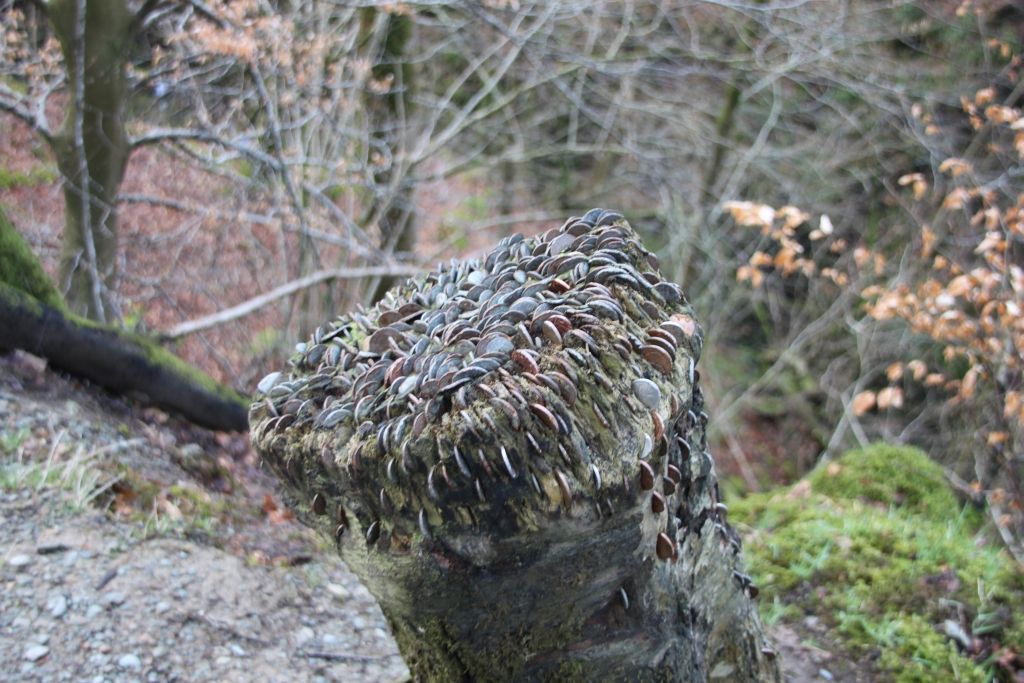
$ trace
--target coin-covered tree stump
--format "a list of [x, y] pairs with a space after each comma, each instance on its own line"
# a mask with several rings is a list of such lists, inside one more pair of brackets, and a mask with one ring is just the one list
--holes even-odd
[[705, 437], [707, 421], [696, 365], [702, 347], [702, 332], [678, 286], [660, 277], [657, 261], [619, 214], [596, 209], [536, 238], [506, 237], [481, 261], [455, 263], [391, 290], [374, 308], [339, 317], [299, 345], [289, 369], [269, 375], [260, 383], [250, 414], [254, 444], [284, 484], [301, 516], [335, 541], [343, 558], [377, 598], [415, 680], [430, 681], [541, 680], [778, 681], [775, 653], [766, 644], [754, 605], [757, 590], [742, 571], [739, 540], [727, 523]]

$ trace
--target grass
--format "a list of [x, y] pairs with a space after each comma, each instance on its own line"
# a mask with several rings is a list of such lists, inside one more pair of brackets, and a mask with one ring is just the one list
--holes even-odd
[[[132, 441], [119, 442], [106, 447], [90, 451], [80, 447], [74, 449], [69, 456], [63, 455], [60, 447], [66, 434], [62, 430], [55, 438], [44, 461], [28, 460], [19, 453], [14, 461], [0, 464], [0, 489], [9, 491], [26, 489], [38, 492], [48, 489], [61, 490], [65, 495], [65, 500], [71, 511], [80, 511], [89, 508], [117, 482], [116, 478], [108, 476], [97, 465], [101, 456], [110, 451], [132, 446], [136, 443]], [[28, 436], [27, 429], [14, 432], [5, 431], [0, 436], [0, 446], [8, 456], [16, 454]]]
[[[734, 520], [747, 527], [745, 552], [752, 574], [762, 588], [762, 614], [767, 622], [784, 621], [792, 615], [815, 615], [828, 626], [851, 659], [873, 658], [885, 680], [904, 682], [1010, 680], [1008, 671], [999, 668], [998, 653], [1016, 653], [1024, 649], [1024, 616], [1017, 607], [1024, 603], [1024, 576], [1000, 546], [988, 542], [982, 533], [982, 517], [976, 509], [961, 506], [945, 482], [943, 472], [917, 449], [879, 445], [850, 453], [815, 470], [794, 487], [738, 500], [730, 507]], [[947, 619], [961, 624], [981, 646], [977, 654], [962, 653], [942, 629]]]
[[227, 512], [224, 505], [199, 488], [185, 483], [164, 486], [143, 478], [124, 465], [117, 465], [111, 474], [100, 465], [111, 452], [133, 447], [141, 443], [141, 439], [125, 440], [89, 451], [81, 447], [64, 449], [66, 432], [56, 433], [45, 459], [30, 459], [21, 450], [29, 435], [28, 430], [0, 431], [0, 449], [13, 460], [0, 464], [0, 489], [7, 491], [34, 491], [55, 490], [61, 492], [66, 512], [72, 513], [99, 508], [121, 514], [138, 523], [131, 536], [138, 540], [175, 535], [214, 537], [220, 525], [220, 520]]
[[179, 482], [168, 486], [142, 477], [127, 467], [120, 466], [116, 499], [111, 503], [115, 513], [136, 523], [131, 536], [138, 541], [164, 537], [192, 537], [215, 538], [222, 527], [221, 521], [231, 515], [225, 503], [199, 487], [186, 482]]

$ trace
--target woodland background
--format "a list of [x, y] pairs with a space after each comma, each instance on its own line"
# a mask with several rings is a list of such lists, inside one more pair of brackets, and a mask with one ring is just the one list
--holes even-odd
[[[876, 441], [917, 446], [927, 453], [960, 498], [981, 510], [980, 532], [1019, 562], [1024, 561], [1024, 268], [1024, 120], [1021, 116], [1023, 12], [1012, 0], [832, 0], [371, 2], [0, 0], [0, 202], [77, 313], [155, 336], [178, 355], [247, 395], [261, 376], [285, 363], [296, 342], [333, 315], [372, 303], [391, 283], [453, 257], [472, 257], [509, 232], [537, 233], [597, 205], [621, 211], [660, 257], [662, 271], [683, 286], [707, 332], [701, 367], [718, 465], [734, 497], [797, 481], [821, 462]], [[1010, 661], [987, 671], [1020, 671]]]

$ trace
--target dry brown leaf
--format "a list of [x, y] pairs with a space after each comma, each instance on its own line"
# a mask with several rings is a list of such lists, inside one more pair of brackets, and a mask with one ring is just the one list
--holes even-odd
[[910, 361], [907, 365], [907, 368], [912, 374], [914, 381], [920, 381], [927, 373], [927, 367], [925, 363], [918, 359]]
[[890, 382], [895, 382], [903, 377], [903, 364], [899, 362], [894, 362], [887, 366], [886, 371], [886, 376]]
[[854, 415], [859, 417], [865, 414], [874, 408], [876, 404], [876, 395], [874, 391], [869, 390], [861, 392], [854, 397], [852, 403], [852, 410]]
[[772, 207], [747, 201], [728, 201], [723, 204], [723, 208], [730, 213], [735, 221], [741, 226], [768, 227], [772, 225], [775, 215], [775, 211]]
[[985, 439], [988, 446], [997, 446], [1006, 443], [1009, 439], [1009, 434], [1004, 431], [998, 432], [990, 432]]
[[963, 188], [956, 188], [946, 196], [942, 203], [942, 208], [947, 209], [958, 209], [963, 207], [966, 203], [969, 197], [968, 192]]
[[890, 408], [899, 408], [903, 406], [903, 393], [901, 389], [897, 387], [886, 387], [878, 392], [877, 399], [877, 407], [881, 410], [886, 410]]
[[971, 164], [965, 160], [958, 158], [952, 157], [944, 160], [939, 166], [940, 173], [948, 173], [953, 177], [957, 177], [973, 170]]

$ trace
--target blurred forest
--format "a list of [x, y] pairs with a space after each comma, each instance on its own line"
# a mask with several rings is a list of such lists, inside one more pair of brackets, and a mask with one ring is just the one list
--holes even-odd
[[699, 313], [708, 338], [701, 365], [718, 465], [734, 494], [794, 481], [820, 462], [876, 440], [924, 448], [963, 498], [984, 506], [990, 526], [1018, 561], [1024, 561], [1024, 171], [1022, 47], [1024, 11], [1014, 0], [725, 0], [325, 2], [242, 0], [0, 0], [0, 200], [75, 312], [156, 336], [182, 357], [245, 393], [293, 352], [293, 345], [334, 314], [373, 303], [391, 283], [453, 257], [472, 257], [509, 232], [537, 233], [596, 205], [622, 212], [660, 257], [665, 276], [679, 282]]

